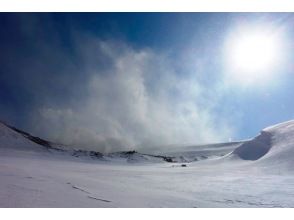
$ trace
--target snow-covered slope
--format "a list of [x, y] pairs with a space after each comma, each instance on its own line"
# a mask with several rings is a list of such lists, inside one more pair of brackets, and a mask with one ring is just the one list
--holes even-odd
[[205, 160], [221, 158], [221, 157], [226, 155], [231, 152], [242, 144], [244, 142], [231, 142], [227, 143], [208, 144], [204, 145], [197, 145], [179, 146], [168, 149], [167, 149], [160, 154], [164, 153], [164, 155], [172, 157], [174, 161], [181, 162], [193, 162]]
[[197, 146], [180, 146], [172, 150], [150, 154], [146, 152], [142, 153], [134, 151], [113, 153], [105, 155], [98, 152], [78, 150], [66, 151], [56, 151], [51, 146], [42, 145], [43, 140], [23, 132], [0, 123], [0, 207], [294, 207], [294, 173], [292, 169], [294, 152], [294, 121], [290, 121], [278, 125], [266, 128], [256, 137], [249, 141]]
[[239, 157], [239, 159], [256, 161], [256, 164], [259, 165], [271, 167], [279, 167], [283, 166], [286, 168], [292, 169], [294, 165], [294, 120], [286, 122], [263, 129], [259, 135], [253, 139], [249, 141], [244, 143], [233, 151], [232, 155]]
[[[294, 120], [293, 120], [263, 129], [258, 136], [248, 141], [216, 144], [193, 146], [179, 146], [171, 148], [164, 148], [166, 152], [141, 153], [134, 151], [112, 153], [104, 155], [99, 152], [79, 150], [64, 150], [69, 154], [76, 157], [88, 157], [96, 159], [101, 159], [101, 158], [110, 160], [132, 162], [163, 162], [192, 162], [210, 159], [217, 159], [222, 157], [242, 160], [255, 161], [259, 163], [269, 163], [269, 165], [273, 165], [282, 164], [290, 166], [294, 165], [294, 160], [292, 159], [294, 156]], [[34, 136], [4, 123], [0, 122], [0, 149], [6, 149], [22, 151], [43, 151], [63, 148], [53, 143]]]
[[29, 139], [29, 134], [17, 132], [7, 125], [1, 122], [0, 123], [0, 149], [4, 150], [5, 149], [23, 151], [41, 151], [45, 149], [41, 145], [34, 142]]
[[140, 163], [155, 163], [168, 162], [172, 163], [177, 162], [190, 162], [204, 160], [210, 158], [220, 157], [230, 152], [238, 146], [241, 142], [216, 144], [187, 146], [180, 146], [169, 148], [165, 148], [166, 152], [152, 151], [148, 153], [143, 153], [135, 151], [115, 152], [113, 153], [103, 154], [99, 152], [83, 150], [76, 147], [72, 147], [60, 145], [54, 143], [34, 136], [28, 133], [4, 123], [0, 123], [0, 149], [23, 151], [28, 151], [32, 152], [37, 151], [47, 151], [57, 153], [56, 150], [63, 151], [63, 153], [82, 159], [92, 159], [117, 162]]

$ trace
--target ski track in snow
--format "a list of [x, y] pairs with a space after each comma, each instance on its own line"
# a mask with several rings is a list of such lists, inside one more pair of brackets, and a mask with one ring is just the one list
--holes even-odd
[[72, 183], [66, 183], [70, 185], [72, 185], [70, 186], [74, 189], [76, 189], [85, 193], [89, 194], [91, 193], [83, 189], [81, 189], [81, 188], [71, 184]]
[[97, 198], [92, 196], [88, 196], [88, 198], [89, 198], [100, 201], [107, 202], [112, 202], [107, 200]]
[[87, 196], [88, 198], [93, 199], [100, 201], [107, 202], [111, 202], [111, 201], [103, 199], [101, 199], [91, 195], [93, 193], [88, 192], [88, 191], [81, 188], [82, 187], [76, 187], [78, 186], [71, 184], [69, 181], [67, 184], [71, 185], [72, 188], [80, 191], [87, 194], [91, 194]]

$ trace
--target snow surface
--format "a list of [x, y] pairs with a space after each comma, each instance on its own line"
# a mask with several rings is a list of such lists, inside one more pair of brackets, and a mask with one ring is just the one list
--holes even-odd
[[[294, 142], [294, 121], [290, 121], [278, 125], [266, 128], [256, 137], [249, 141], [197, 146], [186, 146], [178, 147], [160, 154], [156, 152], [141, 153], [135, 152], [120, 152], [103, 155], [97, 152], [77, 151], [62, 151], [42, 146], [31, 141], [24, 135], [0, 123], [0, 207], [294, 207], [294, 174], [293, 170]], [[173, 162], [167, 162], [165, 158], [172, 158]]]

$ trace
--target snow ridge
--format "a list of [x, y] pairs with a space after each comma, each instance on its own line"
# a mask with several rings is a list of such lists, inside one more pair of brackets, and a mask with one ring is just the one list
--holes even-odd
[[294, 158], [294, 120], [293, 120], [271, 126], [264, 129], [261, 132], [258, 136], [249, 141], [245, 142], [239, 147], [234, 150], [232, 154], [244, 160], [251, 160], [268, 167], [284, 165], [289, 168], [294, 165], [293, 156]]

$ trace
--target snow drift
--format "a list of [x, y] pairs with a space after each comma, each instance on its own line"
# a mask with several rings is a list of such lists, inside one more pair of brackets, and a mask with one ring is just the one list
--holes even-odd
[[262, 131], [261, 131], [260, 135], [259, 135], [253, 139], [247, 142], [245, 142], [239, 147], [233, 151], [233, 155], [234, 154], [238, 156], [242, 159], [247, 160], [256, 160], [262, 157], [270, 150], [271, 146], [271, 142], [272, 134], [268, 132]]
[[282, 164], [291, 166], [294, 165], [294, 159], [293, 161], [294, 153], [294, 120], [289, 121], [272, 126], [263, 129], [259, 135], [251, 140], [243, 143], [231, 153], [243, 160], [252, 160], [265, 165], [266, 164], [271, 166], [276, 165], [280, 165]]

